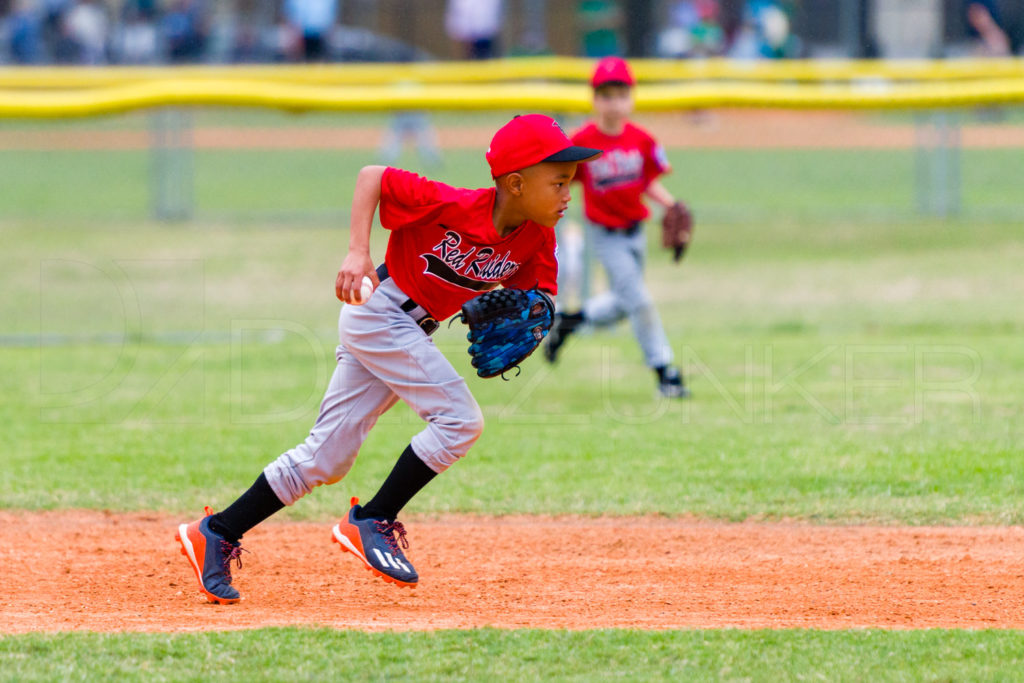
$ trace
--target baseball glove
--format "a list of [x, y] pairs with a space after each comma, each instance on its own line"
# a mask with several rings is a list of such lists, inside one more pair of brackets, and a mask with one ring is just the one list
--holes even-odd
[[673, 249], [673, 260], [677, 263], [681, 260], [688, 246], [692, 239], [694, 222], [692, 214], [686, 205], [678, 201], [665, 211], [662, 221], [662, 246]]
[[549, 296], [536, 288], [525, 290], [509, 288], [492, 290], [476, 297], [465, 303], [461, 309], [460, 321], [470, 326], [466, 337], [470, 343], [468, 350], [478, 376], [486, 378], [502, 375], [514, 367], [519, 371], [518, 365], [530, 355], [543, 340], [552, 326], [554, 315], [554, 304]]

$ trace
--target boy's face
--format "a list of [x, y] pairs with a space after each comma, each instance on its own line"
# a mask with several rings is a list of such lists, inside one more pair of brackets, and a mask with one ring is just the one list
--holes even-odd
[[594, 92], [593, 104], [595, 115], [601, 123], [613, 126], [620, 123], [632, 114], [634, 105], [632, 88], [626, 85], [612, 84], [607, 84], [598, 87]]
[[570, 200], [569, 186], [577, 170], [578, 162], [543, 162], [524, 169], [518, 172], [522, 177], [521, 193], [519, 195], [519, 207], [528, 219], [547, 227], [553, 227], [564, 215]]

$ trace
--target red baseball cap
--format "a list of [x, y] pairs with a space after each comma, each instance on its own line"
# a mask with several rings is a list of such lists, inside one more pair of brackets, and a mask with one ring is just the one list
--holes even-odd
[[634, 77], [626, 61], [621, 58], [612, 56], [601, 59], [597, 64], [592, 75], [591, 82], [591, 86], [595, 88], [608, 83], [614, 83], [623, 84], [629, 86], [634, 86], [636, 82]]
[[496, 132], [485, 155], [493, 178], [543, 162], [589, 161], [601, 155], [602, 151], [597, 149], [575, 146], [558, 123], [550, 117], [539, 114], [529, 114], [515, 117]]

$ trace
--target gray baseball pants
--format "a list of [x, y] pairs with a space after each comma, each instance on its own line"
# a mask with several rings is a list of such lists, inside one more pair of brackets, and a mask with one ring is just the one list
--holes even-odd
[[596, 326], [610, 325], [628, 317], [632, 326], [634, 334], [644, 354], [646, 364], [652, 368], [669, 365], [673, 360], [673, 353], [650, 294], [644, 282], [643, 275], [646, 246], [645, 234], [641, 228], [631, 235], [623, 231], [609, 232], [602, 226], [587, 221], [588, 237], [594, 253], [606, 271], [609, 287], [608, 291], [590, 298], [585, 302], [583, 309], [586, 321]]
[[263, 470], [268, 482], [281, 501], [289, 506], [320, 484], [332, 484], [342, 479], [352, 466], [360, 448], [377, 419], [402, 399], [428, 424], [411, 439], [412, 450], [429, 467], [439, 474], [464, 455], [478, 438], [483, 428], [483, 415], [468, 386], [430, 338], [400, 306], [408, 297], [389, 279], [385, 279], [363, 306], [343, 305], [339, 320], [339, 345], [336, 352], [337, 364], [325, 393], [316, 422], [305, 441], [278, 457]]

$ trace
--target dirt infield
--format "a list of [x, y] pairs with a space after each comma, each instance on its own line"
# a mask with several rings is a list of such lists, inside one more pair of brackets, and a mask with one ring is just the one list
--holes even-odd
[[375, 630], [420, 630], [490, 626], [505, 628], [829, 628], [1024, 628], [1024, 527], [835, 527], [785, 523], [723, 523], [655, 518], [626, 519], [442, 517], [409, 520], [410, 554], [422, 576], [417, 590], [400, 589], [376, 579], [330, 541], [329, 524], [270, 522], [247, 535], [244, 545], [250, 550], [234, 580], [244, 599], [235, 606], [208, 605], [195, 588], [195, 579], [172, 537], [178, 520], [156, 515], [71, 511], [36, 513], [0, 511], [0, 558], [6, 574], [0, 588], [0, 633], [76, 630], [109, 631], [199, 631], [299, 625]]
[[[744, 149], [913, 149], [918, 143], [918, 131], [913, 123], [886, 123], [848, 112], [725, 111], [640, 116], [638, 120], [664, 145], [671, 148]], [[189, 134], [192, 144], [199, 149], [341, 150], [379, 148], [383, 127], [345, 127], [333, 127], [198, 127]], [[151, 146], [151, 134], [144, 130], [0, 130], [0, 150], [141, 150]], [[1024, 125], [981, 125], [969, 123], [960, 127], [960, 141], [963, 147], [973, 149], [1024, 147]], [[439, 126], [437, 130], [439, 144], [444, 149], [486, 149], [494, 130], [488, 126]]]

